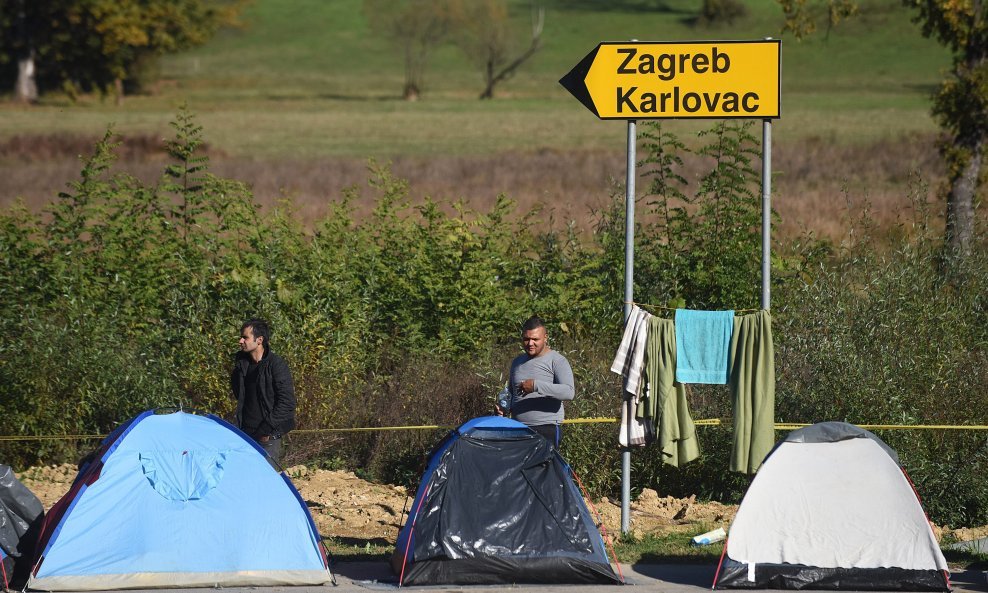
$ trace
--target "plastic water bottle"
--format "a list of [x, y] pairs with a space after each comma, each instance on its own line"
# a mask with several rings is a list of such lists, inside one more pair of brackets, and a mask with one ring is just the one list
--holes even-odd
[[506, 384], [498, 394], [497, 399], [497, 403], [500, 408], [506, 411], [509, 411], [511, 407], [511, 395], [509, 389]]
[[726, 538], [726, 531], [722, 528], [717, 528], [717, 529], [698, 535], [692, 538], [692, 542], [693, 546], [706, 545], [720, 541]]

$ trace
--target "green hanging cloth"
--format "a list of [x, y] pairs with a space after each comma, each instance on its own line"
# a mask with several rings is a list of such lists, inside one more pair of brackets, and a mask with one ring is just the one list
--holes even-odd
[[675, 382], [676, 364], [676, 338], [674, 321], [653, 316], [649, 321], [649, 330], [646, 348], [645, 374], [647, 385], [646, 396], [638, 407], [637, 416], [651, 419], [655, 423], [657, 440], [662, 452], [663, 462], [676, 467], [700, 457], [700, 449], [693, 420], [689, 412], [685, 385]]
[[730, 465], [731, 470], [750, 474], [755, 472], [775, 444], [774, 423], [775, 383], [774, 350], [771, 327], [771, 315], [766, 309], [755, 313], [735, 317], [729, 363], [730, 375], [730, 388], [733, 400], [734, 414], [734, 439]]

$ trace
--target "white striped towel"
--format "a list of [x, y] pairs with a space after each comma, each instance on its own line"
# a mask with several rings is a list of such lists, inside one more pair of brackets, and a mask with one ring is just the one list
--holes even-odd
[[632, 305], [623, 336], [610, 370], [624, 377], [624, 390], [636, 396], [641, 396], [642, 378], [642, 371], [644, 362], [645, 348], [647, 342], [648, 324], [651, 314], [640, 308], [636, 305]]

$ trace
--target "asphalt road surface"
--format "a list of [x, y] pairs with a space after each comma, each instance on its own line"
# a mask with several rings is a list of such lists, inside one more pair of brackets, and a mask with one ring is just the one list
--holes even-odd
[[[621, 566], [627, 585], [642, 593], [702, 593], [710, 590], [716, 568], [714, 564], [691, 565], [687, 564], [641, 564]], [[369, 593], [375, 591], [394, 591], [398, 589], [397, 580], [385, 562], [340, 562], [333, 567], [337, 585], [294, 587], [259, 587], [227, 588], [223, 591], [241, 593]], [[452, 585], [401, 587], [409, 591], [467, 591], [471, 593], [491, 592], [590, 593], [615, 592], [617, 585], [536, 585], [518, 584], [511, 585], [487, 586], [483, 585], [463, 586]], [[951, 576], [952, 592], [957, 593], [977, 592], [988, 593], [985, 572], [972, 570], [955, 570]], [[172, 589], [189, 593], [201, 593], [206, 589]], [[161, 588], [146, 593], [161, 593]]]

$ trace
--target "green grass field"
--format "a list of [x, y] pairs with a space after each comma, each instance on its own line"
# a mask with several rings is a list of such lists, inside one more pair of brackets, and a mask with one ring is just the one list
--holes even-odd
[[[112, 123], [122, 133], [168, 134], [167, 123], [183, 101], [199, 116], [211, 144], [232, 156], [295, 158], [326, 156], [462, 155], [543, 149], [618, 149], [624, 146], [624, 125], [618, 121], [600, 122], [556, 82], [601, 40], [737, 40], [780, 36], [781, 13], [774, 1], [748, 1], [750, 15], [733, 27], [698, 29], [687, 22], [699, 5], [699, 0], [550, 1], [547, 6], [543, 50], [500, 88], [494, 101], [480, 101], [481, 75], [453, 46], [438, 49], [426, 74], [423, 99], [412, 104], [401, 100], [402, 59], [386, 40], [368, 30], [360, 0], [255, 0], [244, 16], [244, 29], [224, 32], [209, 44], [193, 52], [167, 57], [162, 64], [162, 81], [153, 95], [131, 97], [119, 108], [109, 99], [90, 97], [73, 104], [62, 97], [47, 97], [40, 106], [28, 108], [5, 105], [1, 109], [0, 141], [15, 135], [66, 133], [95, 136]], [[930, 94], [949, 64], [949, 53], [921, 35], [898, 0], [864, 0], [862, 15], [825, 36], [820, 33], [802, 42], [783, 36], [782, 118], [774, 124], [774, 137], [781, 142], [817, 137], [850, 144], [936, 129], [928, 113]], [[529, 3], [517, 0], [513, 12], [522, 47], [529, 27]], [[671, 123], [673, 129], [689, 132], [706, 124], [682, 121]]]
[[[88, 152], [84, 138], [97, 139], [111, 124], [118, 133], [146, 142], [173, 136], [169, 123], [186, 103], [204, 128], [215, 173], [249, 183], [260, 203], [269, 205], [286, 196], [292, 198], [306, 220], [315, 220], [351, 185], [366, 186], [368, 158], [392, 162], [396, 174], [409, 181], [412, 199], [465, 200], [472, 208], [487, 209], [500, 192], [516, 200], [518, 212], [548, 205], [558, 221], [572, 220], [585, 229], [625, 172], [626, 125], [621, 121], [600, 121], [557, 82], [601, 41], [716, 41], [780, 37], [782, 13], [774, 0], [747, 0], [749, 15], [731, 27], [699, 28], [692, 25], [701, 0], [547, 0], [542, 50], [486, 102], [476, 99], [482, 89], [480, 71], [453, 46], [438, 48], [425, 74], [423, 96], [419, 102], [402, 101], [403, 59], [387, 40], [369, 30], [360, 0], [252, 0], [241, 29], [224, 31], [203, 48], [162, 60], [161, 79], [151, 94], [128, 97], [121, 107], [112, 98], [84, 97], [75, 103], [53, 94], [31, 108], [0, 101], [0, 148], [0, 208], [19, 199], [38, 211], [79, 175], [78, 155]], [[773, 123], [773, 204], [781, 216], [780, 235], [793, 236], [808, 230], [838, 240], [846, 234], [848, 220], [868, 207], [881, 227], [895, 226], [909, 209], [909, 175], [916, 170], [935, 188], [942, 173], [934, 142], [937, 127], [929, 114], [930, 96], [950, 65], [950, 53], [922, 35], [899, 0], [861, 0], [862, 13], [825, 36], [822, 31], [802, 41], [782, 36], [782, 117]], [[149, 181], [161, 174], [162, 155], [138, 153], [123, 157], [118, 168]], [[710, 121], [671, 120], [662, 125], [695, 148], [699, 143], [695, 132], [710, 127]], [[530, 6], [527, 0], [510, 0], [520, 52], [530, 28]], [[357, 204], [366, 213], [371, 207], [369, 198]]]

